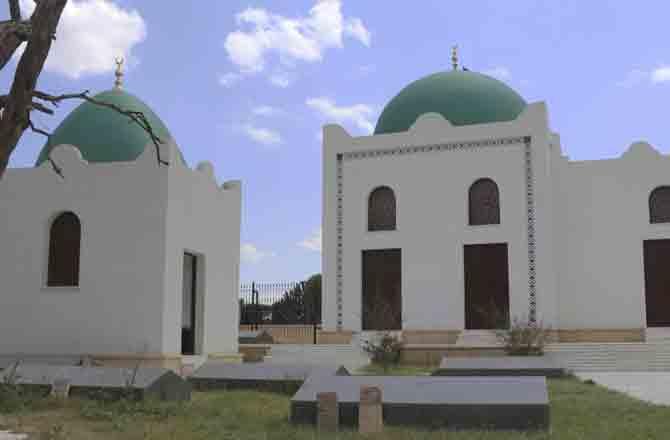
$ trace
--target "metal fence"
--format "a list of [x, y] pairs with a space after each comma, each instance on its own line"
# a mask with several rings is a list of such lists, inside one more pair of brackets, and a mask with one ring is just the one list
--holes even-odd
[[321, 321], [321, 290], [310, 289], [305, 281], [293, 281], [291, 282], [257, 282], [245, 283], [240, 286], [240, 326], [247, 326], [252, 330], [259, 330], [264, 326], [269, 327], [298, 325], [302, 326], [311, 325], [315, 336]]

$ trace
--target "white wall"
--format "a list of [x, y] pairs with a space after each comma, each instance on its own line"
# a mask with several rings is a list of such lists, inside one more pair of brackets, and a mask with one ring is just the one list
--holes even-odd
[[[464, 327], [464, 299], [463, 244], [508, 242], [510, 281], [511, 316], [528, 315], [528, 266], [524, 143], [485, 147], [463, 150], [415, 153], [343, 161], [343, 205], [344, 217], [343, 240], [343, 329], [361, 330], [361, 251], [365, 249], [402, 248], [403, 329], [455, 329]], [[549, 178], [548, 153], [548, 132], [546, 110], [543, 104], [532, 104], [516, 121], [475, 126], [455, 127], [438, 115], [423, 115], [407, 133], [351, 138], [340, 126], [326, 126], [324, 130], [324, 195], [323, 254], [324, 288], [323, 314], [325, 328], [331, 330], [336, 328], [336, 183], [336, 157], [337, 153], [482, 140], [494, 138], [531, 136], [535, 171], [537, 197], [545, 197], [550, 186], [544, 181]], [[490, 177], [498, 183], [501, 200], [501, 225], [469, 226], [467, 198], [470, 185], [480, 177]], [[395, 190], [397, 207], [397, 231], [367, 232], [367, 199], [371, 190], [385, 184]], [[555, 314], [554, 281], [544, 267], [551, 259], [550, 252], [538, 255], [538, 283], [547, 284], [538, 287], [539, 316], [551, 320]], [[551, 240], [550, 226], [538, 229], [538, 243]], [[542, 202], [537, 209], [548, 209]], [[537, 213], [538, 217], [545, 219], [546, 214]]]
[[[149, 149], [134, 162], [101, 164], [89, 164], [82, 160], [79, 151], [70, 146], [60, 146], [53, 151], [52, 158], [60, 166], [65, 177], [61, 179], [46, 161], [38, 168], [8, 170], [0, 184], [0, 353], [52, 354], [162, 352], [161, 328], [162, 312], [160, 306], [163, 289], [164, 249], [167, 173], [158, 168], [153, 150]], [[49, 229], [52, 218], [65, 211], [71, 211], [78, 215], [82, 226], [80, 269], [80, 284], [78, 288], [46, 288]]]
[[170, 167], [168, 213], [166, 236], [166, 268], [165, 279], [166, 291], [163, 321], [163, 345], [167, 352], [181, 353], [181, 341], [183, 254], [187, 252], [197, 255], [200, 274], [198, 290], [196, 320], [199, 325], [196, 340], [196, 353], [237, 353], [238, 347], [239, 302], [238, 298], [240, 245], [241, 185], [239, 181], [226, 182], [220, 188], [217, 184], [212, 165], [204, 161], [193, 171], [175, 159]]
[[646, 143], [634, 143], [620, 159], [577, 162], [569, 162], [563, 158], [557, 168], [556, 207], [564, 220], [557, 227], [556, 236], [564, 237], [557, 247], [560, 293], [559, 297], [560, 323], [561, 328], [638, 328], [646, 326], [644, 291], [643, 240], [648, 239], [670, 238], [670, 224], [650, 224], [648, 202], [651, 191], [657, 186], [670, 184], [670, 157], [659, 153]]

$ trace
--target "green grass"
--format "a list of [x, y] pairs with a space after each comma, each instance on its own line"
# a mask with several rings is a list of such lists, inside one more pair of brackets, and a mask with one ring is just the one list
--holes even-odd
[[385, 373], [383, 368], [376, 364], [370, 364], [355, 373], [357, 374], [366, 375], [381, 375], [404, 376], [422, 376], [429, 375], [436, 369], [427, 367], [419, 367], [399, 365], [390, 367]]
[[[453, 432], [424, 431], [387, 427], [382, 435], [362, 437], [353, 432], [345, 431], [337, 436], [319, 435], [310, 427], [295, 428], [288, 422], [290, 397], [285, 395], [245, 391], [194, 392], [192, 401], [187, 403], [151, 402], [138, 403], [122, 402], [110, 403], [73, 399], [62, 402], [50, 399], [32, 400], [14, 413], [0, 416], [0, 427], [34, 434], [34, 439], [67, 440], [202, 439], [268, 440], [347, 439], [476, 440], [548, 439], [575, 440], [589, 439], [600, 440], [665, 440], [670, 438], [670, 408], [650, 405], [595, 385], [584, 384], [573, 378], [549, 381], [551, 408], [551, 433], [537, 432], [532, 433], [475, 431]], [[409, 369], [402, 368], [407, 374]]]

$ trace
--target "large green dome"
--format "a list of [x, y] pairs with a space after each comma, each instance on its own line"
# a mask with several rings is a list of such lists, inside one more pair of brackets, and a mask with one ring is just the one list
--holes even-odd
[[518, 93], [502, 82], [486, 75], [470, 71], [453, 70], [445, 72], [439, 72], [415, 81], [407, 86], [386, 105], [376, 125], [375, 134], [393, 133], [407, 131], [421, 115], [432, 112], [440, 114], [452, 124], [457, 126], [497, 122], [514, 120], [524, 110], [526, 103]]
[[[59, 125], [43, 148], [36, 162], [37, 167], [47, 158], [53, 147], [63, 144], [71, 144], [79, 149], [84, 159], [90, 162], [109, 162], [132, 161], [140, 156], [148, 143], [152, 142], [150, 137], [146, 131], [127, 117], [109, 108], [88, 102], [84, 102], [71, 112]], [[122, 109], [142, 112], [151, 126], [155, 134], [164, 142], [172, 138], [167, 128], [149, 106], [133, 95], [117, 88], [97, 94], [94, 99], [116, 105]]]

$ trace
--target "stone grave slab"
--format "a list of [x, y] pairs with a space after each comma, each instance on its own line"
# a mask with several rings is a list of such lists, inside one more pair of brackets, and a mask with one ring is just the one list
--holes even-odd
[[[30, 364], [21, 364], [17, 370], [18, 378], [16, 383], [29, 389], [48, 394], [54, 385], [65, 380], [69, 381], [69, 396], [83, 396], [91, 398], [116, 399], [125, 396], [136, 399], [152, 398], [162, 400], [190, 400], [191, 386], [188, 382], [170, 370], [156, 367], [140, 367], [134, 375], [134, 369], [130, 368], [106, 367], [89, 367], [54, 365]], [[5, 371], [0, 377], [4, 378], [9, 372]]]
[[550, 421], [550, 408], [545, 377], [448, 377], [422, 376], [322, 376], [308, 378], [291, 400], [291, 422], [298, 424], [316, 424], [317, 416], [316, 393], [337, 391], [339, 406], [340, 425], [356, 428], [359, 423], [360, 390], [362, 386], [371, 386], [380, 388], [382, 399], [383, 423], [387, 425], [416, 426], [425, 428], [543, 430], [548, 429]]
[[456, 358], [444, 357], [438, 369], [433, 374], [433, 376], [534, 376], [557, 377], [565, 376], [566, 372], [563, 368], [555, 363], [550, 359], [543, 356], [503, 356], [501, 357], [488, 357]]
[[317, 365], [248, 363], [238, 364], [225, 364], [213, 361], [208, 361], [199, 368], [189, 379], [194, 388], [198, 390], [229, 389], [255, 389], [278, 392], [293, 393], [299, 388], [308, 377], [317, 376], [349, 375], [348, 370], [342, 366], [332, 367]]

